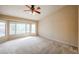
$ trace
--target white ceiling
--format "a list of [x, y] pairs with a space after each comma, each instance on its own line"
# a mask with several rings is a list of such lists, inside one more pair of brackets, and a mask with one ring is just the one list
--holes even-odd
[[52, 13], [58, 10], [64, 6], [56, 5], [39, 5], [41, 9], [40, 12], [41, 10], [41, 14], [37, 14], [33, 15], [34, 14], [29, 14], [28, 12], [24, 12], [24, 10], [28, 9], [26, 6], [22, 5], [0, 5], [0, 14], [8, 15], [13, 16], [24, 18], [28, 19], [37, 20], [41, 20], [39, 19], [43, 18], [48, 15], [52, 12]]

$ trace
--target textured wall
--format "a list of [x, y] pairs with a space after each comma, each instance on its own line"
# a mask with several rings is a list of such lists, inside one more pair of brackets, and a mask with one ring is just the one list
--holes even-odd
[[77, 44], [78, 40], [77, 36], [79, 35], [77, 35], [78, 31], [77, 29], [78, 29], [77, 25], [78, 27], [78, 22], [77, 24], [78, 20], [77, 21], [78, 16], [77, 18], [78, 14], [77, 16], [78, 11], [77, 6], [66, 6], [56, 12], [54, 13], [52, 13], [45, 18], [44, 18], [40, 20], [38, 26], [39, 24], [38, 28], [39, 28], [38, 32], [39, 30], [39, 35], [40, 35], [49, 39], [58, 41], [68, 44], [75, 46], [78, 46], [78, 42]]

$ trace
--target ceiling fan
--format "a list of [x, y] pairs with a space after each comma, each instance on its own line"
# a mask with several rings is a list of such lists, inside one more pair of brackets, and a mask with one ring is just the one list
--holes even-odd
[[34, 5], [29, 5], [31, 6], [28, 5], [24, 5], [30, 9], [28, 10], [23, 10], [26, 11], [31, 11], [32, 15], [34, 13], [40, 14], [40, 9], [41, 9], [38, 5], [37, 7]]

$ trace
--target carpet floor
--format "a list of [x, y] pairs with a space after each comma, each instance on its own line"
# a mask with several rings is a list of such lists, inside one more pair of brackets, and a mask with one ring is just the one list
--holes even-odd
[[0, 54], [71, 54], [74, 53], [72, 54], [77, 53], [77, 49], [73, 50], [74, 49], [70, 46], [63, 44], [53, 41], [39, 37], [31, 36], [27, 37], [26, 37], [13, 40], [5, 42], [6, 43], [0, 44]]

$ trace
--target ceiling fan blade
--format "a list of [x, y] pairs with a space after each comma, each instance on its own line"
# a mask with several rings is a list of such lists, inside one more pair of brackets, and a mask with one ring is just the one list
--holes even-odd
[[23, 10], [26, 11], [31, 11], [29, 10]]
[[36, 10], [33, 11], [37, 13], [40, 14], [40, 12]]
[[24, 5], [27, 7], [31, 9], [31, 7], [27, 5]]
[[26, 11], [31, 11], [32, 13], [35, 12], [39, 14], [40, 14], [40, 10], [39, 12], [40, 7], [39, 6], [36, 8], [35, 9], [35, 5], [30, 5], [32, 6], [26, 5], [24, 5], [30, 9], [31, 10], [23, 10]]
[[42, 9], [39, 7], [37, 7], [37, 10]]

